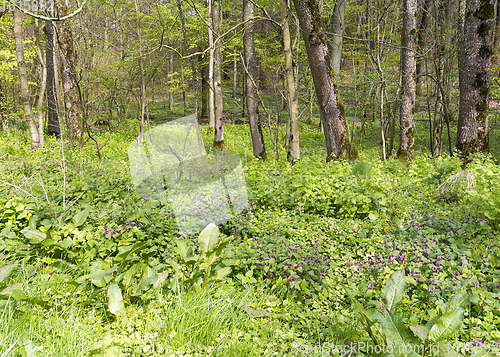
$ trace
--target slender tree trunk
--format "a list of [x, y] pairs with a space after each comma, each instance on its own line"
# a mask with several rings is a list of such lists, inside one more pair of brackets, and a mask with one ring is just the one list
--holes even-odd
[[136, 13], [136, 18], [137, 22], [136, 33], [138, 41], [139, 60], [140, 82], [140, 96], [139, 100], [140, 108], [140, 119], [139, 138], [139, 142], [142, 143], [144, 142], [145, 116], [147, 98], [146, 97], [146, 91], [144, 73], [144, 63], [142, 47], [141, 21], [138, 1], [134, 0], [135, 9]]
[[460, 87], [460, 103], [457, 136], [457, 147], [462, 153], [464, 160], [470, 154], [478, 152], [489, 153], [488, 115], [489, 105], [490, 77], [493, 48], [493, 33], [495, 9], [493, 0], [467, 0], [465, 14], [463, 51], [462, 53]]
[[255, 50], [253, 16], [254, 18], [254, 3], [250, 0], [244, 0], [243, 5], [243, 20], [245, 27], [243, 34], [244, 60], [244, 64], [246, 68], [245, 83], [246, 104], [249, 121], [251, 135], [253, 148], [253, 155], [267, 161], [267, 156], [260, 123], [257, 111], [258, 105], [257, 90], [256, 86], [258, 74], [257, 61]]
[[1, 81], [0, 82], [0, 116], [2, 128], [3, 131], [6, 132], [9, 130], [9, 126], [8, 119], [6, 112], [5, 102], [5, 98]]
[[222, 121], [223, 115], [223, 98], [221, 78], [222, 70], [222, 50], [220, 34], [220, 4], [219, 0], [213, 0], [212, 8], [213, 30], [216, 40], [214, 46], [214, 72], [213, 83], [214, 91], [215, 113], [215, 123], [214, 146], [215, 148], [222, 149], [224, 146], [223, 125]]
[[414, 137], [415, 131], [414, 114], [416, 90], [415, 76], [416, 68], [415, 56], [416, 48], [416, 0], [403, 0], [403, 26], [401, 39], [402, 51], [401, 49], [402, 82], [402, 86], [400, 112], [400, 144], [398, 152], [398, 158], [405, 160], [412, 161], [414, 157]]
[[[307, 53], [319, 106], [321, 119], [323, 127], [325, 138], [327, 154], [327, 162], [332, 160], [344, 158], [348, 156], [350, 142], [348, 128], [343, 104], [339, 96], [335, 74], [329, 56], [328, 51], [327, 40], [322, 28], [321, 21], [321, 16], [317, 0], [294, 0], [296, 11], [298, 16]], [[351, 151], [351, 158], [358, 158], [359, 154], [356, 147], [352, 144]]]
[[[47, 105], [48, 109], [47, 128], [48, 135], [53, 135], [59, 138], [61, 137], [60, 117], [59, 112], [57, 92], [56, 67], [56, 63], [54, 54], [55, 50], [54, 35], [54, 27], [51, 21], [45, 21], [45, 41], [46, 55], [47, 77]], [[47, 12], [47, 15], [52, 16], [52, 12]]]
[[169, 57], [168, 77], [169, 75], [169, 88], [168, 95], [169, 111], [173, 111], [174, 102], [173, 91], [173, 83], [174, 63], [174, 59], [173, 61], [174, 54], [172, 50]]
[[237, 66], [238, 61], [238, 57], [234, 55], [233, 60], [233, 83], [232, 94], [233, 98], [236, 98], [237, 91], [238, 77], [238, 64]]
[[209, 69], [208, 62], [207, 64], [204, 58], [201, 62], [200, 70], [202, 86], [201, 89], [201, 111], [200, 118], [205, 119], [209, 118], [209, 104], [208, 104], [210, 85], [208, 75]]
[[43, 117], [44, 119], [43, 106], [45, 97], [47, 78], [47, 70], [46, 63], [42, 55], [40, 44], [40, 35], [39, 30], [38, 21], [39, 20], [35, 19], [35, 28], [36, 46], [38, 59], [40, 63], [40, 82], [39, 93], [36, 106], [37, 111], [37, 115], [39, 138], [39, 144], [41, 148], [44, 144], [44, 126]]
[[209, 46], [209, 71], [208, 75], [209, 91], [208, 97], [209, 105], [209, 130], [215, 128], [215, 112], [214, 89], [214, 35], [214, 31], [213, 10], [212, 12], [213, 4], [213, 0], [208, 0], [209, 24], [208, 32]]
[[330, 42], [330, 53], [332, 64], [334, 70], [336, 75], [338, 76], [340, 72], [340, 68], [342, 48], [343, 35], [344, 25], [344, 19], [346, 7], [347, 0], [336, 0], [334, 7], [333, 12], [330, 19], [332, 34]]
[[287, 1], [285, 0], [281, 0], [281, 18], [283, 35], [283, 39], [285, 58], [285, 72], [288, 96], [289, 122], [290, 124], [288, 134], [289, 132], [288, 161], [293, 163], [300, 159], [299, 133], [298, 106], [298, 100], [296, 90], [296, 84], [294, 74], [291, 40], [289, 27]]
[[[417, 52], [419, 56], [424, 56], [424, 52], [426, 44], [425, 37], [429, 21], [429, 14], [432, 3], [432, 0], [425, 0], [422, 9], [422, 13], [418, 27], [417, 40]], [[423, 58], [419, 58], [416, 63], [416, 82], [417, 90], [421, 86], [422, 78], [422, 64]]]
[[24, 116], [27, 122], [31, 141], [31, 149], [38, 149], [40, 144], [39, 139], [39, 135], [35, 121], [31, 105], [29, 85], [28, 84], [28, 77], [24, 54], [22, 32], [22, 20], [20, 11], [16, 8], [14, 10], [14, 34], [16, 53], [21, 90], [21, 99], [23, 104]]
[[[76, 67], [77, 59], [73, 41], [73, 33], [69, 22], [70, 18], [62, 21], [57, 22], [57, 32], [60, 51], [62, 82], [64, 96], [65, 114], [69, 140], [71, 146], [74, 140], [81, 146], [83, 142], [83, 114], [81, 102], [78, 89]], [[55, 0], [57, 12], [57, 16], [62, 17], [68, 15], [68, 9], [64, 0]]]

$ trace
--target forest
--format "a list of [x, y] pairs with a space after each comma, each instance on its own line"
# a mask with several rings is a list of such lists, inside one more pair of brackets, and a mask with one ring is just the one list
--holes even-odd
[[262, 356], [493, 357], [500, 352], [500, 35], [500, 1], [494, 0], [41, 0], [0, 0], [0, 356]]

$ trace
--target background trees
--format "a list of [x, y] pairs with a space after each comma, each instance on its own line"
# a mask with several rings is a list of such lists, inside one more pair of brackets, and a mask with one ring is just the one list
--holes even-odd
[[[254, 156], [266, 158], [265, 143], [267, 133], [275, 150], [275, 159], [278, 147], [288, 147], [291, 162], [300, 158], [298, 124], [314, 121], [320, 123], [325, 136], [325, 149], [328, 160], [350, 156], [357, 157], [356, 144], [362, 143], [367, 126], [378, 127], [380, 156], [384, 160], [398, 152], [398, 157], [412, 160], [416, 140], [426, 140], [430, 151], [438, 156], [444, 147], [456, 147], [465, 153], [488, 152], [488, 104], [493, 43], [500, 30], [493, 3], [486, 1], [447, 0], [411, 1], [365, 0], [308, 2], [294, 1], [295, 11], [290, 1], [283, 0], [278, 7], [271, 1], [199, 0], [150, 2], [146, 0], [127, 0], [117, 3], [89, 0], [84, 9], [62, 21], [46, 21], [38, 42], [41, 46], [40, 59], [33, 60], [37, 42], [25, 41], [40, 30], [33, 17], [62, 17], [79, 9], [75, 3], [56, 2], [53, 15], [46, 10], [20, 9], [31, 14], [24, 16], [24, 32], [28, 88], [23, 83], [23, 92], [14, 53], [13, 13], [8, 8], [3, 12], [0, 23], [6, 31], [0, 34], [2, 66], [0, 78], [3, 100], [2, 114], [5, 129], [9, 119], [21, 127], [30, 123], [19, 119], [21, 112], [30, 117], [27, 100], [21, 100], [22, 91], [32, 107], [39, 97], [37, 90], [44, 80], [43, 67], [47, 69], [47, 96], [41, 100], [44, 123], [39, 128], [57, 136], [61, 133], [59, 116], [65, 119], [61, 129], [71, 141], [79, 145], [86, 142], [84, 129], [90, 134], [103, 129], [103, 123], [110, 130], [121, 129], [124, 118], [137, 118], [137, 131], [142, 133], [152, 117], [163, 118], [195, 112], [210, 118], [209, 123], [214, 129], [214, 146], [223, 147], [223, 121], [239, 116], [250, 123]], [[427, 129], [428, 137], [414, 139], [414, 132]], [[356, 143], [350, 140], [352, 126], [356, 127]], [[460, 38], [465, 39], [463, 48], [458, 46]]]

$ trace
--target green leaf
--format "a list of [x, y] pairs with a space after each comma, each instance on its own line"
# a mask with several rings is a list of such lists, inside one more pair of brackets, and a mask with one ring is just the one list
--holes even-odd
[[213, 223], [211, 223], [199, 234], [200, 253], [206, 253], [211, 251], [214, 247], [217, 241], [219, 232], [219, 228]]
[[29, 227], [25, 227], [21, 232], [28, 240], [30, 244], [37, 244], [41, 242], [46, 238], [46, 234], [45, 233], [34, 230]]
[[120, 262], [126, 260], [133, 254], [141, 251], [146, 248], [150, 245], [150, 244], [149, 240], [148, 242], [139, 242], [134, 244], [131, 248], [124, 251], [117, 255], [114, 259], [116, 262]]
[[11, 265], [7, 265], [1, 268], [0, 269], [0, 283], [6, 279], [10, 274], [14, 266], [13, 264], [9, 264]]
[[445, 314], [454, 310], [459, 307], [463, 306], [464, 304], [468, 303], [472, 295], [470, 292], [468, 293], [456, 294], [452, 296], [448, 302], [446, 303], [442, 309], [442, 313]]
[[97, 281], [100, 280], [106, 276], [111, 274], [118, 269], [116, 265], [111, 268], [105, 271], [94, 267], [92, 267], [92, 272], [89, 274], [80, 277], [75, 280], [75, 282], [79, 284], [83, 284], [86, 280], [92, 279]]
[[13, 298], [18, 301], [22, 300], [27, 298], [25, 294], [22, 291], [22, 285], [21, 283], [17, 283], [7, 286], [2, 292], [1, 290], [0, 295], [9, 296]]
[[444, 340], [458, 330], [462, 323], [463, 318], [464, 314], [464, 310], [460, 307], [459, 307], [454, 310], [446, 314], [439, 318], [439, 319], [431, 329], [429, 333], [429, 339], [436, 341]]
[[112, 283], [109, 287], [107, 291], [108, 295], [108, 307], [111, 313], [116, 315], [119, 312], [123, 309], [124, 309], [124, 304], [122, 294], [120, 287], [116, 283]]
[[396, 309], [398, 304], [401, 302], [405, 295], [406, 279], [405, 275], [403, 270], [398, 270], [393, 273], [388, 279], [382, 290], [382, 297], [386, 300], [387, 304], [387, 309], [393, 313]]
[[413, 336], [411, 331], [402, 323], [397, 315], [392, 314], [389, 310], [385, 310], [385, 318], [383, 324], [384, 329], [388, 344], [392, 345], [395, 351], [403, 350], [403, 348], [409, 351], [414, 349], [413, 347], [420, 342]]
[[231, 268], [229, 267], [223, 267], [225, 268], [218, 269], [216, 272], [215, 280], [221, 280], [227, 276], [231, 273]]
[[254, 317], [265, 317], [272, 316], [273, 314], [269, 312], [261, 310], [251, 308], [247, 306], [240, 307], [250, 315]]
[[124, 286], [129, 286], [132, 280], [132, 279], [137, 271], [141, 268], [142, 264], [142, 262], [141, 262], [134, 264], [131, 268], [126, 271], [123, 276], [123, 282]]
[[84, 223], [88, 216], [90, 211], [89, 207], [87, 207], [87, 208], [79, 212], [73, 216], [73, 220], [75, 224], [75, 227], [79, 227], [80, 226]]
[[414, 325], [410, 326], [411, 331], [422, 341], [425, 341], [429, 335], [430, 327], [422, 325]]

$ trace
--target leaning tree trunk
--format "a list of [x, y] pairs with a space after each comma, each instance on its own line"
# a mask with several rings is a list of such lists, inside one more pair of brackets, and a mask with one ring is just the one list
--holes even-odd
[[331, 22], [332, 32], [330, 46], [330, 54], [333, 68], [337, 76], [339, 75], [340, 69], [343, 36], [344, 20], [345, 13], [347, 0], [339, 0], [335, 3], [332, 15], [330, 21]]
[[[337, 86], [336, 77], [329, 56], [326, 36], [323, 31], [321, 23], [321, 16], [317, 0], [293, 0], [299, 20], [306, 49], [320, 111], [320, 117], [324, 132], [327, 152], [327, 162], [336, 159], [346, 158], [349, 154], [349, 144], [350, 146], [349, 133], [343, 103], [341, 102]], [[350, 152], [352, 158], [356, 158], [360, 155], [353, 143]]]
[[412, 161], [415, 153], [414, 144], [415, 125], [414, 120], [414, 114], [416, 90], [415, 76], [416, 70], [415, 51], [416, 53], [416, 0], [403, 0], [403, 25], [401, 39], [401, 60], [402, 86], [400, 110], [400, 143], [397, 157], [404, 160]]
[[16, 7], [14, 10], [14, 33], [15, 45], [21, 91], [21, 99], [23, 104], [24, 116], [27, 122], [31, 141], [31, 149], [38, 149], [40, 144], [39, 139], [39, 135], [35, 121], [33, 111], [31, 106], [30, 93], [28, 82], [28, 77], [24, 54], [22, 34], [22, 24], [21, 13]]
[[220, 149], [224, 147], [223, 125], [222, 121], [223, 113], [223, 99], [221, 78], [222, 70], [222, 48], [220, 34], [220, 5], [219, 0], [213, 0], [212, 10], [213, 28], [213, 32], [215, 37], [214, 52], [214, 71], [213, 82], [214, 92], [215, 114], [215, 122], [214, 147]]
[[[59, 112], [56, 85], [56, 72], [54, 52], [54, 27], [51, 21], [45, 21], [45, 44], [47, 75], [47, 104], [48, 108], [47, 131], [49, 135], [53, 135], [59, 138], [61, 137], [61, 133]], [[48, 12], [49, 17], [53, 15]]]
[[457, 135], [457, 147], [462, 153], [464, 159], [470, 154], [480, 152], [489, 153], [489, 143], [488, 120], [491, 62], [493, 53], [493, 40], [492, 35], [493, 31], [495, 10], [493, 0], [467, 0], [465, 14], [463, 47], [462, 51], [460, 85], [460, 102]]
[[254, 3], [250, 0], [244, 0], [243, 5], [243, 20], [245, 27], [243, 34], [244, 60], [244, 64], [247, 72], [244, 77], [245, 87], [245, 96], [251, 136], [253, 149], [253, 155], [263, 160], [267, 160], [267, 156], [261, 128], [257, 111], [258, 105], [256, 82], [258, 75], [257, 60], [255, 50], [253, 16], [254, 18]]
[[283, 41], [285, 57], [285, 70], [288, 95], [288, 102], [290, 121], [290, 135], [287, 144], [289, 143], [287, 160], [293, 163], [300, 159], [300, 154], [299, 139], [298, 100], [296, 90], [296, 84], [294, 74], [291, 39], [289, 27], [287, 1], [285, 0], [281, 0], [281, 14], [283, 37]]
[[[57, 22], [57, 34], [60, 51], [62, 81], [64, 97], [65, 113], [68, 136], [71, 146], [74, 140], [81, 146], [83, 142], [83, 113], [77, 81], [76, 65], [77, 61], [76, 52], [74, 48], [73, 37], [73, 33], [69, 22], [70, 18], [62, 21]], [[58, 14], [57, 16], [62, 17], [68, 15], [68, 9], [64, 0], [56, 0], [55, 3]]]

